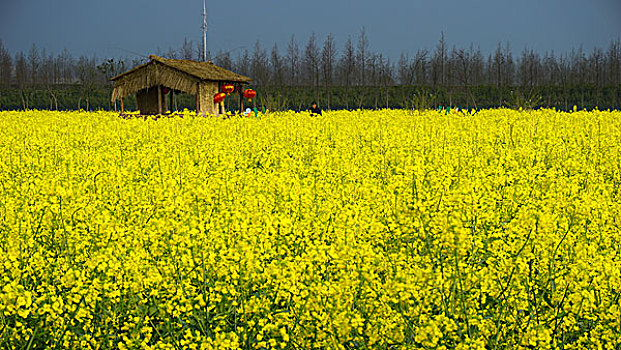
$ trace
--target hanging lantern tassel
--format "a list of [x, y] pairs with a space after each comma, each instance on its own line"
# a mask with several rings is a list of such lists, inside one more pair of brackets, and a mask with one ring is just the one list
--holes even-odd
[[226, 94], [223, 92], [219, 92], [221, 93], [217, 93], [214, 97], [214, 103], [218, 104], [219, 103], [223, 102], [226, 97]]
[[249, 99], [249, 102], [251, 102], [254, 97], [255, 99], [256, 95], [256, 91], [252, 89], [246, 89], [245, 91], [244, 89], [243, 95], [244, 97]]

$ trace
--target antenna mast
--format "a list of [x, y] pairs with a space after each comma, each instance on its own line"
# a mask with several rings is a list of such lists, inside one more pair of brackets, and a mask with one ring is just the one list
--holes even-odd
[[207, 61], [207, 21], [206, 4], [206, 0], [203, 0], [203, 11], [202, 18], [203, 22], [202, 24], [203, 44], [203, 55], [202, 59], [203, 61]]

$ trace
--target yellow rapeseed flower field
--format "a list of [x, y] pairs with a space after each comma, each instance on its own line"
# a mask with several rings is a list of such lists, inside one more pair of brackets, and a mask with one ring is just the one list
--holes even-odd
[[158, 119], [123, 119], [108, 112], [0, 112], [0, 349], [610, 349], [621, 349], [621, 113], [601, 111], [564, 113], [552, 110], [522, 111], [499, 109], [466, 114], [388, 110], [328, 112], [316, 119], [305, 113], [274, 113], [258, 118], [213, 119], [190, 116]]

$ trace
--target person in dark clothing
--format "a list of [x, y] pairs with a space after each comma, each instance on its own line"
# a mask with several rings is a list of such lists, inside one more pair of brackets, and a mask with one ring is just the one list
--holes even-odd
[[311, 116], [318, 116], [322, 115], [322, 110], [318, 107], [317, 103], [313, 101], [311, 104], [311, 107], [310, 112]]

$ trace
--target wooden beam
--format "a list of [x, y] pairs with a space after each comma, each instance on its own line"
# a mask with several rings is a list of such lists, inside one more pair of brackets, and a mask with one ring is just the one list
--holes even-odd
[[196, 114], [198, 115], [200, 110], [199, 109], [200, 106], [199, 101], [199, 96], [200, 92], [199, 90], [200, 86], [198, 82], [197, 83], [196, 93], [195, 97], [196, 109]]
[[169, 92], [169, 109], [171, 113], [174, 111], [173, 99], [174, 97], [174, 90], [171, 89]]
[[243, 112], [243, 95], [242, 90], [242, 86], [241, 82], [238, 86], [238, 90], [237, 88], [240, 97], [240, 101], [239, 103], [240, 109], [239, 113], [242, 114]]
[[158, 114], [162, 115], [162, 94], [161, 85], [159, 85], [157, 86], [158, 102]]
[[124, 112], [124, 99], [122, 98], [120, 99], [121, 103], [120, 110], [121, 108], [121, 114], [125, 113]]

